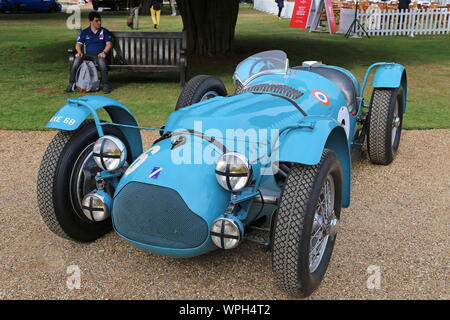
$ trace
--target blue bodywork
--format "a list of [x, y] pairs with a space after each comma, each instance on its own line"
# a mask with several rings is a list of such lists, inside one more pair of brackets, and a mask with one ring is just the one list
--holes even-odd
[[373, 80], [373, 88], [402, 88], [404, 92], [403, 97], [403, 113], [407, 112], [406, 111], [407, 101], [407, 76], [405, 68], [402, 65], [394, 63], [376, 63], [371, 65], [368, 69], [364, 78], [363, 83], [359, 96], [363, 96], [365, 87], [370, 73], [373, 69], [376, 69]]
[[137, 127], [137, 123], [131, 112], [121, 103], [111, 98], [100, 96], [87, 96], [89, 97], [72, 98], [61, 108], [57, 112], [50, 120], [45, 127], [50, 128], [69, 131], [76, 130], [89, 116], [93, 116], [100, 138], [103, 134], [102, 125], [107, 124], [101, 122], [97, 113], [98, 109], [105, 109], [113, 123], [123, 125], [118, 127], [126, 137], [131, 149], [131, 156], [132, 160], [136, 159], [143, 151], [142, 142], [140, 131]]
[[[216, 249], [209, 235], [211, 224], [225, 213], [230, 204], [240, 204], [239, 209], [233, 217], [242, 229], [259, 217], [256, 200], [258, 196], [279, 198], [281, 191], [271, 170], [274, 163], [284, 162], [314, 165], [319, 162], [324, 149], [331, 149], [337, 154], [343, 177], [341, 206], [346, 207], [350, 206], [351, 184], [351, 148], [362, 131], [358, 124], [365, 106], [362, 97], [369, 73], [372, 69], [377, 68], [374, 78], [374, 87], [401, 88], [406, 91], [406, 72], [400, 64], [380, 63], [371, 66], [361, 86], [351, 72], [338, 67], [321, 65], [347, 75], [354, 87], [357, 107], [352, 111], [348, 110], [349, 99], [337, 85], [326, 77], [306, 69], [287, 68], [283, 71], [281, 65], [275, 66], [276, 72], [264, 72], [264, 66], [258, 66], [259, 76], [252, 78], [247, 65], [241, 63], [238, 68], [245, 68], [239, 74], [250, 78], [240, 89], [263, 85], [293, 89], [299, 95], [294, 98], [281, 94], [273, 94], [269, 91], [256, 93], [242, 91], [227, 97], [217, 97], [193, 104], [172, 113], [165, 124], [163, 134], [179, 132], [177, 136], [159, 139], [151, 148], [142, 153], [142, 144], [137, 124], [129, 110], [117, 101], [109, 98], [94, 96], [72, 99], [58, 111], [46, 127], [73, 131], [89, 116], [93, 117], [101, 137], [103, 124], [96, 113], [98, 109], [104, 108], [110, 116], [113, 124], [117, 124], [128, 140], [134, 161], [117, 183], [112, 201], [112, 218], [115, 231], [126, 240], [139, 247], [159, 254], [178, 257], [191, 257]], [[234, 194], [221, 187], [216, 181], [215, 163], [225, 150], [241, 152], [249, 159], [253, 170], [253, 181], [250, 186]], [[184, 137], [184, 144], [174, 147], [173, 141], [180, 136]], [[217, 144], [206, 141], [205, 136], [212, 138]], [[177, 217], [178, 211], [183, 213], [184, 217]], [[238, 134], [229, 136], [231, 131]]]

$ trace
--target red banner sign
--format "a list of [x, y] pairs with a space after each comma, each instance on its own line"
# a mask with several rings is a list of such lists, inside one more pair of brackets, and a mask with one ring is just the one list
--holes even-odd
[[312, 0], [296, 0], [295, 3], [293, 12], [290, 23], [290, 27], [305, 28], [306, 28]]
[[325, 0], [325, 8], [328, 20], [328, 22], [331, 33], [336, 33], [337, 29], [335, 19], [334, 13], [333, 11], [332, 0]]

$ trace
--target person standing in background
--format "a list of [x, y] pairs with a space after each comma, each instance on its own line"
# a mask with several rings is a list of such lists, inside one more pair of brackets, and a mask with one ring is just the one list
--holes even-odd
[[411, 0], [400, 0], [398, 5], [398, 9], [401, 10], [405, 10], [409, 9], [409, 6], [411, 2]]
[[284, 7], [284, 0], [275, 0], [275, 1], [277, 4], [279, 9], [278, 14], [278, 19], [281, 19], [281, 14], [282, 10]]
[[153, 24], [154, 24], [154, 28], [156, 29], [159, 27], [160, 21], [160, 16], [161, 8], [163, 0], [151, 0], [150, 3], [150, 12]]
[[132, 29], [138, 29], [138, 25], [139, 13], [141, 7], [142, 9], [142, 5], [141, 1], [143, 0], [128, 0], [129, 15], [127, 19], [127, 25]]
[[172, 13], [171, 15], [173, 16], [177, 16], [176, 15], [175, 0], [170, 0], [170, 2]]
[[[407, 10], [409, 10], [409, 6], [411, 2], [411, 0], [399, 0], [398, 7], [398, 8], [400, 12], [404, 12]], [[403, 29], [405, 28], [405, 16], [402, 15], [398, 21], [398, 28]]]

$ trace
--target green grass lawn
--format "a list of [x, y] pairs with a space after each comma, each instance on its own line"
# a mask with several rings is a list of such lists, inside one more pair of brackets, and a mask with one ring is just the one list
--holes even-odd
[[[211, 74], [221, 78], [232, 93], [231, 75], [237, 63], [249, 55], [263, 50], [280, 49], [286, 51], [293, 67], [305, 60], [320, 60], [327, 64], [342, 66], [350, 70], [361, 80], [368, 65], [379, 61], [394, 61], [404, 65], [408, 73], [408, 109], [403, 126], [409, 129], [426, 128], [450, 128], [450, 35], [405, 37], [384, 37], [356, 39], [347, 39], [342, 35], [332, 35], [324, 33], [313, 33], [289, 27], [289, 20], [279, 20], [275, 17], [242, 6], [236, 28], [235, 53], [228, 57], [189, 57], [188, 78], [201, 74]], [[63, 94], [68, 77], [67, 49], [73, 46], [76, 32], [66, 28], [67, 14], [24, 14], [0, 14], [0, 129], [42, 129], [54, 112], [65, 103], [66, 99], [80, 94]], [[174, 107], [180, 91], [178, 74], [150, 74], [110, 72], [110, 78], [113, 91], [109, 96], [118, 100], [131, 109], [142, 126], [161, 126]], [[129, 31], [125, 24], [125, 12], [120, 14], [105, 12], [103, 16], [103, 26], [113, 31]], [[166, 14], [161, 17], [160, 32], [182, 31], [181, 16], [172, 17]], [[153, 31], [150, 16], [141, 16], [140, 21], [140, 31]], [[87, 17], [83, 14], [82, 23], [83, 28], [87, 26]], [[366, 90], [366, 97], [370, 96], [370, 90]]]

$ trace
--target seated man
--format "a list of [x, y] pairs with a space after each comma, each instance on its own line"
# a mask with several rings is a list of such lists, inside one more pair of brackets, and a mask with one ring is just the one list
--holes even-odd
[[[65, 91], [67, 93], [72, 91], [73, 85], [75, 82], [76, 73], [83, 60], [90, 60], [97, 63], [101, 72], [101, 80], [104, 94], [110, 93], [110, 89], [107, 77], [107, 69], [106, 56], [112, 47], [112, 37], [110, 32], [106, 29], [101, 27], [101, 15], [97, 12], [89, 12], [89, 20], [90, 26], [82, 31], [78, 37], [75, 49], [76, 49], [75, 59], [70, 74], [69, 83]], [[83, 53], [82, 46], [83, 44], [86, 50], [86, 54]]]

